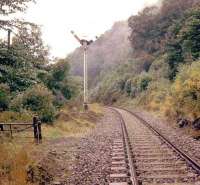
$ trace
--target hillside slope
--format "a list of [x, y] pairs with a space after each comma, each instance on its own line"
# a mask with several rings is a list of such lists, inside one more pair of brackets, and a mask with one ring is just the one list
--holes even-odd
[[[132, 51], [128, 37], [130, 34], [130, 30], [126, 21], [122, 21], [120, 22], [116, 22], [111, 29], [106, 32], [97, 39], [90, 47], [88, 53], [88, 72], [89, 74], [90, 86], [94, 86], [100, 75], [102, 71], [108, 72], [107, 71], [111, 68], [113, 68], [119, 64], [123, 63], [125, 58], [127, 58], [131, 56], [131, 51]], [[71, 62], [71, 70], [72, 74], [82, 76], [83, 70], [83, 52], [81, 48], [77, 48], [73, 53], [71, 53], [68, 57]]]
[[[139, 106], [148, 110], [156, 111], [172, 119], [185, 118], [192, 120], [197, 119], [200, 115], [200, 43], [200, 3], [196, 0], [178, 0], [175, 2], [172, 0], [163, 0], [160, 6], [145, 7], [139, 14], [130, 17], [128, 21], [131, 31], [129, 37], [133, 53], [131, 59], [125, 57], [123, 63], [119, 64], [107, 74], [104, 74], [102, 79], [96, 85], [91, 94], [94, 101], [99, 101], [108, 104], [116, 103], [125, 105], [127, 104], [138, 107]], [[114, 47], [112, 52], [115, 52]]]

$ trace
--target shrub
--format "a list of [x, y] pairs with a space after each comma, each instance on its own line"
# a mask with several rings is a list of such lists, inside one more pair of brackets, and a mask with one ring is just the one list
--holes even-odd
[[136, 85], [134, 86], [138, 88], [140, 92], [147, 90], [149, 84], [152, 80], [151, 76], [147, 73], [145, 72], [141, 73], [138, 77], [137, 75], [133, 80], [133, 84]]
[[59, 108], [63, 106], [66, 102], [66, 100], [62, 93], [59, 91], [55, 91], [54, 93], [55, 97], [53, 103], [54, 106]]
[[25, 110], [23, 109], [33, 112], [39, 116], [42, 121], [47, 122], [52, 122], [54, 118], [55, 114], [55, 109], [53, 105], [54, 97], [50, 91], [45, 87], [43, 85], [37, 84], [28, 89], [24, 92], [18, 95], [11, 103], [11, 109], [18, 112]]
[[163, 105], [164, 100], [165, 102], [166, 97], [169, 93], [170, 85], [169, 81], [165, 79], [161, 79], [160, 81], [154, 81], [148, 86], [147, 90], [140, 93], [136, 98], [138, 105], [142, 106], [149, 110], [156, 111], [162, 111]]
[[61, 91], [65, 98], [69, 100], [70, 98], [71, 100], [72, 94], [72, 93], [69, 87], [65, 86], [61, 89]]
[[10, 91], [8, 86], [4, 84], [0, 84], [0, 111], [6, 111], [4, 110], [8, 109], [9, 105], [9, 98], [10, 100], [9, 95]]
[[50, 91], [45, 87], [41, 85], [35, 85], [26, 91], [25, 92], [23, 98], [23, 107], [27, 109], [37, 113], [40, 117], [42, 121], [48, 122], [48, 121], [52, 122], [55, 115], [55, 110], [53, 106], [53, 103], [54, 97]]
[[125, 86], [125, 91], [129, 96], [131, 93], [131, 91], [132, 83], [130, 79], [126, 81]]
[[147, 95], [148, 99], [147, 108], [154, 111], [163, 111], [164, 107], [163, 106], [163, 101], [164, 103], [167, 96], [169, 93], [170, 85], [171, 85], [168, 80], [164, 79], [163, 79], [158, 82], [154, 82], [150, 84], [147, 91]]
[[151, 79], [147, 77], [142, 79], [141, 78], [140, 85], [140, 90], [143, 91], [147, 90], [147, 88], [149, 84], [149, 83], [151, 80]]
[[172, 87], [171, 95], [171, 99], [173, 106], [174, 111], [175, 109], [176, 115], [186, 116], [192, 118], [196, 118], [200, 116], [200, 62], [195, 62], [190, 65], [183, 66], [179, 73], [178, 74], [176, 79]]
[[155, 62], [154, 60], [150, 68], [149, 72], [153, 78], [153, 79], [158, 80], [156, 79], [164, 78], [168, 79], [170, 72], [169, 66], [167, 62], [166, 63], [167, 57], [166, 55], [163, 55], [155, 59]]
[[52, 105], [48, 106], [50, 107], [45, 107], [42, 109], [41, 110], [40, 115], [39, 113], [42, 122], [51, 123], [54, 121], [55, 117], [55, 107]]
[[23, 112], [23, 96], [24, 94], [23, 93], [19, 93], [18, 95], [11, 100], [10, 105], [10, 110], [12, 111], [19, 112]]

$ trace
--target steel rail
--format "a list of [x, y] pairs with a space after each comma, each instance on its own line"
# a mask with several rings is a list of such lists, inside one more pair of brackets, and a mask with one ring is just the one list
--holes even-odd
[[124, 108], [113, 107], [116, 109], [114, 110], [120, 109], [125, 111], [128, 112], [139, 120], [147, 127], [156, 135], [160, 137], [164, 142], [178, 154], [195, 170], [196, 170], [196, 173], [197, 171], [199, 175], [200, 173], [200, 164], [194, 159], [179, 148], [168, 139], [155, 128], [152, 126], [145, 120], [135, 113], [131, 111]]
[[131, 184], [134, 185], [139, 185], [139, 183], [137, 179], [136, 170], [134, 166], [132, 155], [132, 152], [130, 148], [129, 138], [125, 122], [122, 115], [114, 108], [110, 107], [109, 108], [117, 113], [120, 119], [122, 131], [125, 144], [127, 152], [128, 161], [129, 165], [130, 176]]

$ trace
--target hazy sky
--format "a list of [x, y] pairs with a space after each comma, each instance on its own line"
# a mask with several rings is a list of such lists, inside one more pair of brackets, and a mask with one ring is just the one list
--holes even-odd
[[74, 30], [78, 35], [84, 35], [88, 36], [92, 38], [97, 35], [97, 36], [103, 33], [107, 30], [110, 29], [114, 22], [121, 20], [125, 20], [131, 15], [135, 14], [145, 6], [154, 3], [158, 0], [37, 0], [37, 4], [32, 4], [27, 11], [25, 16], [27, 20], [34, 22], [42, 26], [43, 40], [50, 46], [51, 50], [51, 55], [58, 57], [64, 57], [80, 45], [77, 42], [70, 33], [70, 30]]

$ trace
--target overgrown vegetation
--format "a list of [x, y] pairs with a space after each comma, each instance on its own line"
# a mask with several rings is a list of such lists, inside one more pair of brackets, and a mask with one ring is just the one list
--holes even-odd
[[24, 150], [26, 149], [19, 147], [18, 149], [14, 144], [10, 143], [11, 144], [6, 143], [8, 144], [0, 144], [1, 149], [0, 156], [0, 184], [7, 185], [11, 184], [16, 185], [20, 184], [21, 185], [31, 185], [31, 183], [27, 182], [28, 177], [27, 175], [28, 163], [29, 165], [31, 161], [28, 156], [27, 150]]
[[[80, 80], [71, 76], [68, 72], [70, 67], [68, 61], [65, 59], [57, 59], [50, 63], [48, 47], [44, 45], [43, 40], [42, 42], [40, 27], [32, 23], [26, 22], [22, 20], [12, 20], [7, 22], [3, 21], [0, 21], [0, 28], [5, 31], [8, 29], [15, 30], [12, 40], [12, 43], [9, 47], [7, 42], [0, 40], [0, 111], [1, 119], [9, 114], [3, 111], [11, 111], [13, 115], [16, 111], [16, 116], [12, 116], [19, 118], [18, 113], [24, 114], [37, 115], [41, 118], [42, 121], [50, 123], [54, 121], [57, 110], [63, 106], [67, 101], [78, 95], [80, 86]], [[24, 11], [31, 0], [17, 1], [18, 0], [12, 1], [8, 0], [3, 2], [1, 8], [0, 15], [6, 17], [19, 11]], [[3, 122], [10, 120], [6, 119]]]
[[[193, 120], [200, 117], [200, 3], [196, 0], [162, 0], [159, 6], [147, 7], [138, 14], [130, 17], [128, 21], [129, 29], [126, 22], [119, 22], [114, 25], [112, 29], [103, 35], [95, 42], [90, 46], [89, 65], [90, 83], [93, 90], [91, 94], [93, 100], [107, 104], [112, 104], [129, 105], [143, 108], [161, 113], [171, 119], [186, 118]], [[49, 51], [42, 41], [40, 27], [32, 23], [26, 22], [22, 20], [0, 21], [0, 28], [7, 29], [7, 28], [16, 30], [12, 44], [8, 47], [7, 43], [0, 39], [0, 122], [30, 121], [33, 115], [38, 115], [43, 122], [51, 123], [55, 121], [55, 125], [44, 125], [44, 136], [52, 138], [63, 137], [67, 134], [76, 135], [86, 131], [94, 126], [93, 124], [101, 111], [101, 109], [96, 105], [92, 107], [95, 111], [86, 114], [78, 110], [77, 106], [70, 106], [69, 101], [74, 99], [79, 94], [81, 87], [81, 82], [80, 78], [71, 76], [71, 73], [79, 75], [82, 75], [82, 68], [80, 64], [82, 61], [82, 50], [79, 48], [67, 58], [53, 61], [49, 60]], [[6, 146], [2, 144], [0, 147], [0, 177], [4, 177], [4, 182], [11, 181], [14, 177], [19, 176], [18, 184], [22, 185], [26, 183], [26, 178], [25, 167], [28, 161], [27, 154], [17, 150], [17, 153], [12, 151], [13, 157], [8, 156], [10, 149]], [[14, 13], [24, 11], [31, 0], [6, 0], [1, 3], [0, 10], [0, 15], [6, 17]], [[72, 65], [72, 69], [70, 74], [70, 70], [69, 61]]]
[[[73, 76], [69, 73], [70, 68], [68, 59], [55, 59], [53, 62], [49, 57], [49, 49], [43, 42], [40, 27], [35, 24], [18, 20], [10, 20], [4, 21], [0, 20], [0, 31], [15, 30], [12, 33], [12, 41], [10, 45], [3, 40], [0, 40], [0, 123], [17, 122], [31, 122], [34, 115], [39, 116], [42, 122], [50, 123], [52, 124], [42, 124], [43, 143], [47, 146], [46, 140], [81, 135], [86, 133], [95, 126], [95, 121], [101, 116], [100, 109], [97, 105], [91, 105], [90, 111], [85, 113], [76, 105], [70, 103], [75, 99], [79, 100], [79, 95], [81, 88], [81, 78]], [[26, 185], [31, 184], [27, 172], [29, 167], [32, 163], [32, 157], [36, 155], [32, 150], [38, 150], [39, 146], [34, 146], [33, 136], [33, 132], [23, 132], [17, 133], [13, 132], [14, 140], [3, 136], [9, 136], [8, 132], [0, 132], [0, 184], [6, 185], [10, 184], [17, 185]], [[9, 16], [19, 12], [25, 11], [29, 2], [36, 2], [33, 0], [6, 0], [0, 3], [0, 15], [7, 20]], [[47, 152], [42, 150], [41, 153]]]
[[170, 0], [164, 0], [157, 6], [147, 7], [138, 14], [129, 18], [128, 22], [131, 29], [130, 40], [133, 51], [132, 59], [128, 58], [124, 58], [124, 60], [117, 68], [112, 70], [109, 74], [104, 73], [101, 77], [103, 80], [98, 83], [92, 92], [94, 100], [101, 101], [105, 103], [131, 104], [135, 106], [141, 106], [149, 110], [161, 112], [169, 118], [175, 119], [184, 117], [193, 120], [200, 117], [200, 98], [199, 94], [200, 74], [199, 62], [200, 52], [200, 34], [199, 30], [200, 26], [200, 5], [198, 1], [192, 0], [180, 0], [176, 1]]
[[85, 135], [87, 132], [95, 127], [95, 123], [102, 117], [103, 113], [103, 109], [100, 105], [96, 104], [90, 104], [90, 108], [89, 112], [83, 112], [82, 107], [80, 109], [80, 105], [76, 105], [75, 103], [69, 103], [71, 104], [66, 106], [57, 114], [57, 118], [54, 125], [47, 125], [43, 127], [44, 135], [44, 137], [57, 138], [61, 137], [78, 136]]
[[[8, 138], [3, 138], [0, 136], [1, 141], [0, 144], [0, 184], [7, 185], [11, 184], [16, 185], [31, 185], [32, 183], [30, 182], [32, 178], [30, 173], [27, 173], [36, 163], [35, 159], [40, 158], [48, 151], [44, 150], [49, 147], [49, 142], [50, 144], [52, 139], [55, 145], [55, 138], [74, 137], [81, 137], [86, 134], [95, 127], [96, 121], [100, 119], [103, 113], [103, 109], [100, 105], [96, 104], [91, 104], [89, 112], [83, 112], [82, 108], [73, 102], [64, 107], [57, 115], [56, 120], [53, 125], [44, 124], [42, 125], [43, 141], [42, 145], [35, 145], [32, 140], [27, 138], [32, 136], [32, 132], [28, 133], [19, 133], [16, 135], [20, 138], [15, 138], [15, 140], [11, 140]], [[2, 114], [11, 114], [11, 112], [5, 112]], [[18, 116], [26, 116], [23, 114], [18, 114]], [[26, 136], [24, 139], [19, 137]], [[16, 113], [10, 116], [16, 116]], [[1, 122], [1, 116], [0, 119]]]

